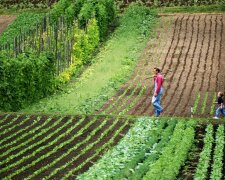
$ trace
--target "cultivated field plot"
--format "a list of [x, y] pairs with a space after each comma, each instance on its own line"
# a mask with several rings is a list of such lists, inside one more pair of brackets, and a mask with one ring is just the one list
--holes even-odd
[[0, 119], [0, 179], [43, 179], [62, 179], [65, 175], [73, 177], [85, 171], [106, 151], [113, 146], [126, 134], [132, 123], [131, 119], [118, 117], [114, 118], [111, 116], [56, 116], [34, 115], [1, 114]]
[[7, 16], [5, 15], [3, 16], [4, 15], [0, 16], [0, 33], [2, 33], [7, 27], [11, 22], [12, 24], [12, 20], [13, 22], [16, 18], [16, 16]]
[[215, 105], [212, 103], [216, 101], [216, 91], [225, 91], [225, 74], [224, 70], [225, 66], [225, 30], [224, 26], [225, 20], [225, 14], [165, 14], [160, 16], [162, 17], [162, 22], [156, 31], [155, 37], [151, 39], [143, 53], [141, 58], [131, 78], [119, 91], [116, 95], [112, 98], [100, 109], [98, 113], [113, 114], [153, 115], [153, 109], [151, 105], [151, 97], [153, 93], [153, 81], [150, 77], [153, 72], [153, 68], [157, 66], [162, 69], [162, 73], [166, 79], [164, 85], [165, 90], [162, 99], [162, 104], [164, 108], [164, 116], [191, 116], [191, 106], [195, 117], [204, 117], [213, 116]]
[[161, 118], [158, 120], [150, 118], [145, 120], [140, 117], [125, 137], [119, 143], [115, 148], [107, 153], [83, 175], [78, 176], [78, 180], [94, 179], [98, 176], [98, 179], [126, 179], [135, 180], [139, 179], [150, 180], [167, 179], [224, 179], [225, 164], [224, 161], [224, 122], [220, 121], [209, 123], [205, 119], [199, 120], [200, 119], [168, 118]]

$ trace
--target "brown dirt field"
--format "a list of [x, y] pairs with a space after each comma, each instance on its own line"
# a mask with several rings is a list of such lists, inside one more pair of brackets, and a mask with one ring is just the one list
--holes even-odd
[[16, 18], [16, 16], [9, 15], [11, 16], [7, 15], [0, 15], [0, 34], [7, 28], [9, 24], [13, 22]]
[[[153, 88], [153, 81], [150, 79], [146, 79], [147, 74], [150, 74], [155, 66], [160, 67], [166, 79], [164, 83], [164, 93], [162, 97], [162, 105], [164, 109], [163, 116], [182, 116], [186, 117], [191, 116], [191, 109], [194, 105], [196, 95], [200, 92], [201, 96], [194, 116], [199, 117], [209, 117], [214, 93], [218, 91], [225, 91], [225, 61], [222, 60], [225, 58], [225, 32], [224, 28], [225, 18], [225, 14], [219, 13], [215, 14], [176, 14], [172, 15], [165, 14], [165, 16], [161, 14], [162, 18], [161, 25], [157, 28], [158, 37], [150, 40], [144, 51], [134, 72], [131, 78], [121, 89], [98, 113], [124, 114], [139, 115], [153, 115], [153, 108], [151, 104], [151, 99]], [[202, 110], [204, 95], [208, 92], [208, 96], [204, 110]]]

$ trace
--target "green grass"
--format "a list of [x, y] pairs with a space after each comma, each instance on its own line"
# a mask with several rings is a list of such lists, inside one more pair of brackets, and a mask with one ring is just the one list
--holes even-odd
[[84, 72], [80, 78], [73, 81], [62, 93], [58, 93], [37, 103], [27, 108], [22, 110], [22, 112], [46, 112], [79, 113], [92, 113], [103, 105], [116, 91], [128, 78], [134, 68], [137, 61], [149, 38], [150, 31], [154, 26], [156, 17], [154, 15], [150, 15], [150, 9], [142, 7], [132, 6], [131, 7], [121, 20], [121, 25], [115, 32], [110, 39], [95, 58], [92, 66], [86, 70]]
[[6, 8], [0, 7], [0, 15], [20, 15], [20, 14], [25, 12], [30, 13], [45, 13], [49, 11], [49, 9], [35, 8], [27, 8], [23, 9], [11, 8]]
[[167, 7], [156, 8], [155, 11], [159, 13], [224, 13], [225, 11], [225, 4], [224, 6], [220, 5], [202, 5], [200, 6], [185, 6]]

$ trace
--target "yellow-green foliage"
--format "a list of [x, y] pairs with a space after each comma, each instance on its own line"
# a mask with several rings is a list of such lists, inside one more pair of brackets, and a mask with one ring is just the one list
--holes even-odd
[[98, 46], [100, 41], [99, 34], [99, 28], [95, 19], [91, 19], [88, 24], [86, 31], [78, 28], [78, 26], [75, 28], [74, 33], [74, 38], [73, 53], [72, 62], [71, 66], [62, 73], [59, 75], [58, 79], [60, 83], [64, 83], [68, 82], [81, 66], [90, 64], [93, 53]]

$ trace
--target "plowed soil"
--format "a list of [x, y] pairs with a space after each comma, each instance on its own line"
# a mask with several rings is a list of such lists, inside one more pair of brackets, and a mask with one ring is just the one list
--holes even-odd
[[149, 42], [141, 57], [137, 66], [131, 78], [114, 97], [109, 100], [97, 113], [101, 113], [143, 115], [153, 115], [153, 108], [151, 103], [151, 99], [153, 92], [153, 79], [148, 77], [152, 75], [154, 67], [159, 67], [166, 79], [164, 83], [164, 92], [161, 103], [164, 109], [163, 116], [191, 116], [191, 109], [194, 105], [197, 95], [200, 94], [200, 98], [194, 116], [199, 117], [206, 117], [211, 116], [210, 111], [213, 104], [213, 99], [217, 91], [225, 92], [225, 60], [225, 32], [224, 28], [225, 18], [225, 14], [177, 14], [171, 15], [165, 14], [161, 14], [161, 23], [156, 31], [156, 35]]

